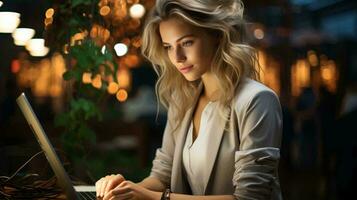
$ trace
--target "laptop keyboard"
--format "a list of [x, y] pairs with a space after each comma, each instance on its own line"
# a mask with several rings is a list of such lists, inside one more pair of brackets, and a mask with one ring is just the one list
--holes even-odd
[[77, 192], [78, 195], [81, 200], [95, 200], [96, 198], [96, 192]]

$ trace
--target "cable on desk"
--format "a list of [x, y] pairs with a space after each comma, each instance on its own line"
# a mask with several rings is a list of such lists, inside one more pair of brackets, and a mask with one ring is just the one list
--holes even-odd
[[56, 185], [57, 180], [55, 176], [45, 181], [41, 180], [32, 180], [40, 175], [36, 174], [28, 174], [22, 177], [15, 179], [18, 175], [21, 170], [36, 157], [44, 152], [42, 150], [34, 155], [15, 171], [10, 177], [4, 176], [0, 176], [0, 199], [31, 199], [35, 198], [52, 199], [60, 195], [61, 191]]

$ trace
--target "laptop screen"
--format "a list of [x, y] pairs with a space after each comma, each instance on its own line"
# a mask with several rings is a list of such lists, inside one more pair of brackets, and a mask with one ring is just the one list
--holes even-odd
[[47, 159], [57, 178], [60, 186], [65, 193], [68, 199], [78, 199], [74, 188], [66, 172], [65, 171], [63, 166], [54, 150], [54, 149], [43, 129], [29, 102], [24, 93], [22, 93], [17, 99], [16, 101], [27, 121], [42, 149]]

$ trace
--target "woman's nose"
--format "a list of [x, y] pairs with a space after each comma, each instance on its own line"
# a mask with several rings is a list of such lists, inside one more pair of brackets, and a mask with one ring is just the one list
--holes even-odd
[[177, 47], [176, 50], [175, 54], [176, 58], [176, 62], [182, 62], [186, 61], [186, 56], [184, 51], [181, 47]]

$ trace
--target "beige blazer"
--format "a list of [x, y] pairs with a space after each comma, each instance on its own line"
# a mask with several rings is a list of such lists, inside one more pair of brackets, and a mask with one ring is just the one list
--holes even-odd
[[[262, 84], [250, 79], [244, 79], [240, 85], [233, 100], [230, 108], [224, 108], [222, 113], [229, 114], [228, 120], [223, 118], [217, 113], [214, 117], [216, 124], [214, 129], [208, 130], [214, 132], [214, 137], [210, 141], [211, 151], [209, 155], [205, 155], [207, 158], [207, 167], [203, 169], [205, 176], [205, 191], [203, 195], [232, 195], [237, 199], [241, 200], [270, 199], [282, 199], [281, 195], [277, 169], [280, 156], [279, 146], [281, 142], [282, 116], [280, 104], [278, 98], [274, 92]], [[164, 133], [162, 147], [157, 150], [150, 176], [156, 177], [165, 184], [170, 185], [173, 192], [178, 193], [191, 194], [182, 161], [182, 157], [183, 147], [190, 123], [192, 119], [193, 108], [188, 110], [182, 122], [177, 129], [173, 131], [174, 122], [172, 116], [174, 111], [169, 108], [168, 115], [168, 119]]]

